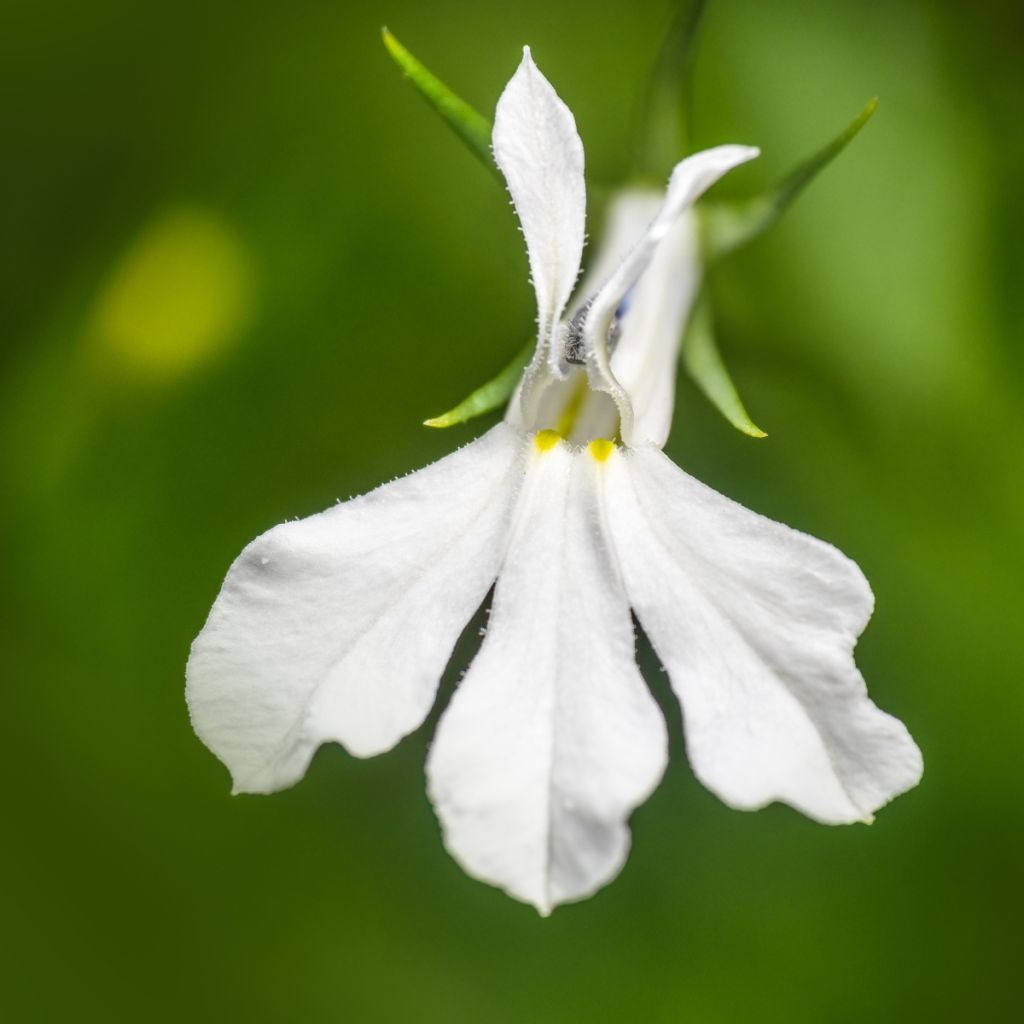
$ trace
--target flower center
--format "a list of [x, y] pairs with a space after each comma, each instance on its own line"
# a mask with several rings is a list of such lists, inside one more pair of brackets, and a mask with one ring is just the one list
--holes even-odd
[[571, 366], [565, 379], [548, 382], [537, 403], [535, 414], [526, 425], [528, 430], [543, 433], [553, 433], [575, 446], [583, 446], [596, 439], [618, 438], [620, 430], [620, 415], [614, 400], [606, 393], [592, 388], [585, 369], [578, 366]]
[[[559, 330], [562, 341], [563, 364], [568, 368], [564, 379], [550, 377], [544, 382], [527, 427], [542, 434], [553, 432], [573, 445], [582, 446], [596, 439], [618, 438], [620, 431], [620, 414], [615, 402], [609, 394], [593, 387], [588, 373], [584, 337], [584, 332], [593, 301], [591, 296]], [[608, 329], [607, 346], [609, 354], [614, 350], [621, 333], [621, 318], [626, 309], [623, 301]]]

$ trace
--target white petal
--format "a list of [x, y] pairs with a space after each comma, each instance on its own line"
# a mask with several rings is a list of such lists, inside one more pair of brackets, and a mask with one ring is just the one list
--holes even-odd
[[585, 198], [583, 149], [572, 114], [534, 63], [527, 47], [520, 65], [500, 97], [496, 111], [492, 139], [495, 158], [506, 179], [526, 239], [532, 280], [537, 294], [539, 332], [538, 361], [548, 360], [557, 369], [560, 353], [552, 348], [552, 336], [575, 284], [584, 245]]
[[[612, 374], [627, 393], [634, 412], [632, 443], [652, 443], [663, 447], [669, 433], [673, 414], [678, 355], [684, 329], [701, 281], [697, 221], [692, 211], [685, 211], [669, 228], [646, 270], [618, 309], [619, 338], [610, 362]], [[630, 190], [619, 195], [611, 207], [607, 229], [589, 280], [604, 281], [638, 242], [662, 206], [662, 194], [652, 190]], [[619, 411], [608, 400], [584, 402], [577, 423], [578, 435], [585, 438], [613, 436], [617, 429]], [[580, 292], [587, 294], [585, 281]]]
[[601, 526], [601, 466], [588, 453], [574, 455], [562, 444], [533, 458], [507, 560], [499, 578], [486, 640], [440, 723], [428, 763], [429, 791], [444, 827], [447, 848], [470, 874], [496, 885], [547, 913], [555, 904], [587, 896], [618, 874], [628, 852], [628, 814], [652, 792], [664, 769], [667, 741], [663, 719], [636, 668], [631, 617]]
[[664, 666], [683, 707], [688, 753], [696, 775], [728, 804], [748, 810], [778, 799], [827, 824], [870, 819], [871, 812], [917, 783], [921, 773], [921, 755], [903, 725], [870, 702], [852, 650], [872, 611], [872, 592], [857, 566], [831, 545], [757, 515], [686, 475], [657, 450], [649, 447], [609, 461], [609, 521], [630, 601]]
[[630, 188], [615, 193], [608, 206], [602, 226], [598, 245], [592, 248], [592, 255], [577, 294], [578, 302], [574, 302], [574, 311], [601, 288], [643, 238], [661, 210], [665, 199], [665, 190], [658, 188]]
[[627, 299], [628, 306], [622, 315], [619, 341], [611, 360], [612, 372], [629, 395], [634, 411], [633, 433], [634, 443], [652, 443], [662, 448], [668, 438], [673, 416], [678, 357], [685, 327], [701, 283], [697, 218], [688, 210], [669, 229], [646, 270]]
[[363, 757], [387, 750], [421, 723], [433, 701], [438, 682], [460, 632], [486, 595], [503, 556], [514, 499], [522, 479], [523, 441], [503, 423], [472, 444], [418, 472], [314, 516], [275, 527], [250, 544], [231, 567], [206, 624], [193, 645], [187, 672], [187, 697], [196, 733], [231, 770], [236, 792], [271, 792], [301, 779], [316, 748], [324, 741], [336, 740]]
[[623, 414], [623, 435], [628, 444], [643, 439], [634, 437], [631, 411], [623, 405], [629, 401], [610, 368], [606, 340], [612, 319], [622, 299], [637, 283], [650, 264], [659, 246], [680, 218], [700, 195], [731, 169], [757, 156], [760, 152], [756, 148], [734, 145], [724, 145], [695, 154], [679, 163], [673, 170], [663, 205], [639, 242], [627, 255], [599, 290], [588, 312], [584, 334], [584, 343], [593, 385], [607, 391], [615, 397]]

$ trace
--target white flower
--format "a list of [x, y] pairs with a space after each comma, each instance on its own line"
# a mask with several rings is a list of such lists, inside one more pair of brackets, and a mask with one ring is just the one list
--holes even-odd
[[424, 721], [459, 634], [496, 583], [487, 637], [440, 722], [427, 765], [429, 788], [450, 852], [468, 872], [547, 912], [556, 904], [588, 896], [619, 872], [629, 847], [628, 816], [656, 787], [666, 764], [666, 725], [636, 666], [631, 608], [652, 642], [683, 708], [688, 758], [702, 782], [734, 808], [755, 809], [778, 799], [827, 824], [869, 820], [874, 810], [919, 780], [921, 756], [903, 725], [871, 703], [851, 652], [872, 611], [872, 592], [857, 566], [830, 545], [754, 514], [684, 474], [660, 451], [669, 429], [680, 332], [700, 275], [690, 204], [725, 172], [757, 154], [750, 147], [724, 146], [692, 156], [675, 167], [664, 199], [628, 193], [613, 211], [609, 241], [571, 318], [564, 314], [576, 281], [584, 243], [583, 151], [572, 116], [526, 52], [497, 106], [492, 143], [522, 224], [539, 311], [538, 347], [505, 421], [462, 449], [421, 471], [307, 519], [278, 526], [252, 542], [233, 565], [189, 658], [187, 695], [195, 730], [231, 771], [236, 792], [270, 793], [298, 782], [319, 745], [334, 740], [359, 757], [385, 752]]

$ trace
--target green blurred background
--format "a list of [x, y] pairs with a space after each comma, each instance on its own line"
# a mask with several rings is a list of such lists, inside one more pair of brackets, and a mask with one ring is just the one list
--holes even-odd
[[[773, 232], [717, 271], [713, 284], [722, 347], [766, 442], [741, 437], [684, 382], [669, 452], [691, 472], [747, 505], [837, 543], [861, 563], [877, 591], [877, 613], [857, 652], [875, 699], [905, 720], [925, 752], [925, 781], [866, 827], [823, 828], [778, 805], [751, 816], [726, 809], [691, 777], [672, 715], [673, 762], [657, 794], [634, 815], [634, 850], [621, 878], [594, 898], [547, 919], [463, 875], [443, 851], [421, 778], [432, 722], [390, 754], [365, 763], [324, 748], [301, 786], [270, 798], [229, 798], [227, 773], [191, 733], [182, 696], [184, 659], [233, 556], [256, 533], [426, 463], [487, 425], [431, 433], [418, 425], [498, 369], [522, 342], [534, 316], [521, 242], [504, 194], [404, 83], [379, 42], [383, 24], [488, 115], [525, 42], [575, 113], [587, 149], [593, 216], [626, 167], [632, 119], [672, 6], [669, 0], [388, 3], [5, 0], [0, 18], [1, 219], [0, 486], [5, 787], [0, 1015], [11, 1021], [909, 1021], [1012, 1020], [1020, 1008], [1024, 689], [1021, 668], [1024, 506], [1019, 188], [1024, 32], [1019, 4], [889, 0], [713, 0], [695, 75], [696, 141], [759, 143], [765, 155], [724, 189], [754, 190], [839, 129], [876, 93], [883, 101], [874, 121]], [[462, 642], [444, 692], [472, 653]]]

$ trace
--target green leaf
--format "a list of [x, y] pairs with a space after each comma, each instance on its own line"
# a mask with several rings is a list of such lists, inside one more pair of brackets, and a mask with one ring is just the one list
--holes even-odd
[[533, 353], [535, 342], [531, 340], [500, 373], [483, 385], [472, 392], [463, 400], [450, 410], [440, 415], [423, 421], [425, 426], [437, 428], [445, 428], [459, 424], [486, 413], [504, 404], [512, 394]]
[[646, 107], [636, 147], [637, 163], [636, 172], [663, 180], [672, 168], [689, 150], [689, 135], [692, 118], [691, 101], [691, 84], [699, 31], [707, 0], [683, 0], [667, 32], [659, 51], [651, 77], [646, 99]]
[[750, 418], [740, 398], [719, 352], [715, 338], [709, 302], [703, 296], [695, 306], [686, 330], [682, 350], [683, 364], [689, 375], [712, 403], [735, 428], [752, 437], [761, 438], [768, 436]]
[[838, 155], [859, 132], [875, 112], [879, 101], [874, 97], [847, 128], [821, 149], [799, 164], [775, 186], [759, 195], [738, 203], [707, 203], [698, 207], [704, 244], [705, 259], [714, 259], [727, 254], [746, 244], [771, 227], [814, 178]]
[[492, 173], [502, 180], [491, 151], [491, 125], [485, 118], [453, 92], [408, 51], [387, 29], [382, 28], [383, 43], [391, 56], [431, 106], [446, 122], [458, 136]]

